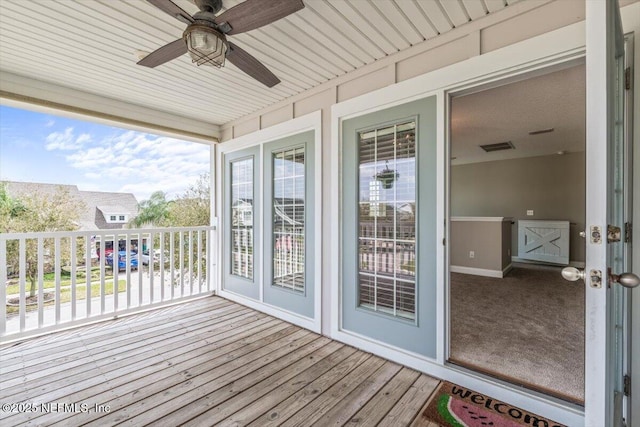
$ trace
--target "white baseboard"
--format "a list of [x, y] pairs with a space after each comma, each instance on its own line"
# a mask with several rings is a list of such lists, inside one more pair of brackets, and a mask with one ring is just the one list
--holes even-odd
[[[557, 264], [541, 262], [542, 261], [536, 261], [525, 259], [520, 258], [516, 256], [512, 256], [512, 262], [514, 262], [526, 264], [532, 264], [543, 265], [554, 266], [558, 267], [559, 265]], [[585, 262], [581, 261], [570, 260], [568, 265], [571, 266], [579, 268], [584, 268], [585, 266]]]
[[470, 267], [458, 266], [450, 265], [450, 271], [456, 273], [460, 273], [474, 275], [499, 278], [503, 278], [506, 273], [513, 267], [509, 264], [504, 270], [495, 270], [475, 268]]
[[218, 293], [219, 296], [256, 310], [301, 327], [312, 331], [321, 334], [321, 318], [319, 313], [317, 319], [309, 318], [287, 310], [255, 300], [250, 299], [239, 294], [222, 289]]

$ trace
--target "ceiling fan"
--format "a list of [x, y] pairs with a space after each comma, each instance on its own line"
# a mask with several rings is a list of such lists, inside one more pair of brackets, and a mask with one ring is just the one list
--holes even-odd
[[222, 7], [222, 0], [193, 0], [200, 10], [192, 16], [175, 4], [170, 0], [147, 0], [148, 2], [187, 25], [182, 37], [156, 50], [143, 58], [137, 64], [152, 68], [172, 60], [188, 52], [193, 62], [199, 65], [223, 66], [226, 59], [250, 76], [269, 87], [275, 86], [281, 81], [262, 63], [237, 45], [227, 40], [226, 35], [233, 35], [252, 30], [271, 23], [304, 8], [303, 0], [247, 0], [216, 16]]

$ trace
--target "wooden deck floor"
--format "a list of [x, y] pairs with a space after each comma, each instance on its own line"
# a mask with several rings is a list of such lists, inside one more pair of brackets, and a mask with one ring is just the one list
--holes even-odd
[[374, 425], [401, 426], [419, 422], [417, 415], [439, 382], [420, 373], [218, 297], [203, 299], [142, 314], [0, 347], [0, 403], [8, 404], [0, 414], [0, 425], [132, 425], [220, 425], [283, 426]]

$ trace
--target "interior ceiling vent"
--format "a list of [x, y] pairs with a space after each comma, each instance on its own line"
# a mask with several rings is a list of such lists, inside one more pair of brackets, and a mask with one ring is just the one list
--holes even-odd
[[529, 135], [536, 135], [540, 134], [549, 133], [554, 131], [554, 128], [548, 128], [546, 129], [542, 129], [528, 132]]
[[505, 142], [492, 144], [480, 145], [481, 148], [486, 152], [491, 152], [503, 150], [515, 149], [515, 148], [511, 141], [510, 141]]

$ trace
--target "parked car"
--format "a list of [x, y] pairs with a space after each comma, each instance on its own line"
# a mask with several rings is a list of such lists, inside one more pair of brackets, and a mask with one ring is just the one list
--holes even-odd
[[[143, 265], [149, 265], [149, 258], [150, 258], [148, 249], [144, 249], [140, 255], [140, 259]], [[153, 259], [154, 264], [158, 264], [160, 261], [160, 252], [154, 250]], [[165, 264], [169, 263], [169, 253], [165, 251], [164, 258], [164, 262]]]
[[[125, 251], [118, 251], [118, 270], [126, 270], [126, 264], [127, 252]], [[134, 252], [131, 252], [129, 257], [130, 261], [130, 267], [134, 270], [138, 268], [138, 254]], [[107, 265], [113, 267], [114, 262], [113, 261], [113, 253], [106, 254], [105, 260]]]

